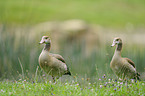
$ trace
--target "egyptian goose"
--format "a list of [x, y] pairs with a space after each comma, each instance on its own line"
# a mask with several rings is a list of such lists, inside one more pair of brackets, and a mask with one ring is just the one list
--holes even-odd
[[110, 65], [111, 68], [114, 72], [119, 78], [124, 78], [135, 79], [140, 80], [139, 73], [136, 72], [136, 70], [134, 62], [127, 58], [122, 58], [121, 55], [122, 46], [122, 42], [121, 38], [117, 37], [116, 39], [115, 37], [111, 46], [112, 47], [116, 45], [117, 45], [114, 55], [112, 58]]
[[39, 44], [45, 44], [43, 49], [39, 57], [39, 64], [42, 69], [47, 73], [52, 76], [52, 77], [55, 82], [55, 77], [59, 77], [63, 75], [71, 75], [71, 74], [68, 67], [65, 63], [65, 62], [64, 58], [60, 55], [59, 54], [55, 54], [49, 53], [51, 45], [51, 41], [49, 37], [47, 36], [43, 36]]

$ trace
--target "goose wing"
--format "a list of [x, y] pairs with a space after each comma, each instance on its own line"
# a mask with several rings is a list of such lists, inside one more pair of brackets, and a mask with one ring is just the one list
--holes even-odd
[[128, 58], [125, 58], [129, 64], [131, 64], [135, 69], [135, 65], [133, 61]]
[[63, 62], [64, 64], [65, 62], [64, 58], [60, 55], [59, 54], [55, 54], [49, 53], [50, 56], [54, 57], [59, 60]]
[[67, 72], [63, 75], [71, 75], [70, 70], [69, 72], [69, 68], [66, 63], [65, 62], [64, 58], [60, 55], [59, 54], [55, 54], [49, 53], [50, 56], [54, 57], [59, 60], [63, 62], [65, 64], [66, 64], [67, 68]]

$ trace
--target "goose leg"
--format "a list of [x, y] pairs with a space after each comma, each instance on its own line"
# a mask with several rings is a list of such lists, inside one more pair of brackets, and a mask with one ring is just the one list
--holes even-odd
[[52, 76], [53, 82], [55, 82], [55, 78], [56, 77]]

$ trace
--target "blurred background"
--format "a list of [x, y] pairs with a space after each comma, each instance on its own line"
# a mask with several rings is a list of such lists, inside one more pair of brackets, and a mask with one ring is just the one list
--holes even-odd
[[[42, 36], [46, 35], [50, 37], [52, 41], [52, 45], [51, 52], [61, 54], [65, 59], [73, 75], [73, 76], [77, 76], [89, 78], [93, 80], [100, 78], [105, 74], [110, 78], [116, 77], [110, 68], [110, 62], [115, 50], [115, 47], [112, 48], [110, 47], [114, 37], [121, 37], [123, 41], [123, 45], [122, 56], [127, 57], [134, 61], [137, 69], [141, 74], [143, 79], [145, 79], [145, 20], [145, 0], [0, 0], [0, 79], [12, 79], [16, 80], [19, 79], [19, 75], [22, 74], [22, 70], [21, 66], [22, 64], [24, 74], [27, 78], [31, 78], [35, 75], [38, 64], [38, 57], [42, 50], [43, 46], [38, 44]], [[41, 71], [40, 67], [37, 69]]]

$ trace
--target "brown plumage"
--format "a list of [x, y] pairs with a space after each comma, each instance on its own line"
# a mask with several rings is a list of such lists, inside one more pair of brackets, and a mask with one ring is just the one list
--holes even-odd
[[127, 58], [122, 58], [121, 55], [122, 46], [122, 42], [121, 38], [117, 37], [116, 39], [115, 37], [111, 46], [113, 47], [113, 46], [117, 45], [114, 55], [112, 58], [110, 65], [111, 68], [116, 75], [121, 78], [126, 78], [126, 77], [130, 79], [135, 79], [140, 80], [139, 73], [136, 72], [136, 70], [134, 62]]
[[49, 53], [51, 45], [51, 41], [49, 37], [47, 36], [43, 36], [39, 44], [45, 44], [43, 49], [39, 57], [39, 64], [42, 69], [47, 73], [53, 77], [54, 80], [54, 77], [59, 77], [63, 75], [71, 75], [71, 74], [68, 67], [65, 62], [64, 58], [60, 55], [59, 54], [55, 54]]

